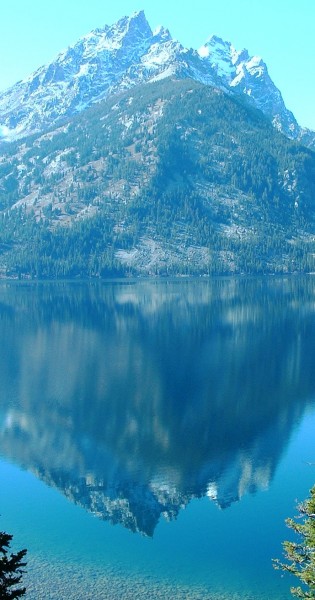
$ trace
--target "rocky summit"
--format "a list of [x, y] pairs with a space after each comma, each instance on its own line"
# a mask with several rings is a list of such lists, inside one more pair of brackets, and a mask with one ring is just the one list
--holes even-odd
[[308, 144], [314, 144], [313, 135], [299, 127], [292, 113], [286, 108], [280, 92], [270, 78], [267, 67], [261, 58], [256, 56], [251, 57], [246, 50], [237, 51], [231, 44], [215, 36], [210, 37], [199, 50], [186, 49], [177, 41], [173, 40], [169, 31], [162, 27], [153, 32], [142, 10], [119, 20], [116, 24], [97, 29], [84, 36], [74, 45], [59, 54], [52, 63], [41, 67], [27, 78], [0, 94], [0, 135], [3, 140], [14, 140], [46, 129], [79, 112], [114, 93], [126, 90], [140, 84], [152, 82], [169, 77], [180, 79], [190, 78], [207, 85], [211, 85], [237, 95], [244, 93], [252, 104], [264, 112], [279, 130], [294, 139], [304, 137]]
[[0, 96], [0, 271], [0, 276], [41, 278], [172, 275], [203, 275], [229, 273], [272, 273], [309, 272], [315, 270], [315, 172], [314, 133], [301, 129], [270, 78], [265, 63], [258, 57], [250, 57], [246, 50], [236, 51], [231, 44], [213, 36], [198, 50], [186, 49], [162, 27], [152, 32], [143, 12], [138, 12], [114, 25], [95, 30], [61, 53], [53, 63], [39, 69], [26, 80], [18, 83]]

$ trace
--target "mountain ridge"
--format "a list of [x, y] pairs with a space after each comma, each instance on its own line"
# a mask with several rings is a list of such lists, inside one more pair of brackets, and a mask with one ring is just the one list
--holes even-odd
[[[301, 132], [292, 114], [286, 109], [281, 95], [270, 79], [266, 65], [259, 57], [250, 57], [246, 50], [236, 51], [230, 43], [213, 35], [199, 51], [185, 48], [162, 27], [153, 32], [142, 11], [104, 28], [95, 30], [61, 53], [57, 59], [11, 89], [4, 127], [18, 139], [0, 144], [0, 277], [47, 278], [204, 275], [230, 273], [272, 273], [313, 272], [315, 252], [315, 152], [300, 143]], [[4, 95], [0, 99], [0, 115], [4, 113]], [[312, 145], [312, 132], [307, 132], [308, 146]], [[28, 129], [34, 133], [24, 138]]]
[[68, 118], [110, 95], [115, 94], [140, 84], [157, 81], [169, 77], [194, 79], [199, 82], [219, 88], [236, 95], [246, 95], [250, 102], [267, 116], [277, 128], [290, 138], [300, 140], [311, 147], [315, 146], [315, 134], [310, 130], [305, 130], [300, 127], [291, 111], [286, 108], [280, 92], [271, 80], [265, 63], [257, 57], [250, 57], [247, 50], [236, 51], [230, 42], [226, 42], [217, 36], [211, 36], [199, 50], [185, 48], [173, 38], [167, 28], [161, 27], [153, 32], [143, 10], [121, 18], [117, 23], [96, 29], [82, 37], [74, 44], [63, 51], [50, 64], [42, 66], [29, 76], [0, 94], [0, 141], [10, 141], [43, 131], [53, 125], [58, 125], [64, 118]]

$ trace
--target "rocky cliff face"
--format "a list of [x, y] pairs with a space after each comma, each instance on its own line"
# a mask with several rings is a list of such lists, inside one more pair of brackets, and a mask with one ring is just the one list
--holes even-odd
[[[151, 30], [143, 11], [119, 20], [116, 24], [95, 30], [83, 37], [73, 46], [60, 53], [52, 63], [41, 67], [27, 78], [0, 94], [0, 138], [9, 141], [44, 130], [81, 111], [104, 98], [140, 84], [153, 82], [168, 77], [180, 79], [190, 78], [203, 83], [220, 88], [233, 94], [245, 94], [254, 106], [263, 111], [279, 130], [292, 138], [299, 138], [304, 134], [291, 112], [286, 109], [281, 94], [270, 78], [265, 64], [260, 57], [250, 57], [246, 50], [237, 51], [228, 43], [213, 35], [199, 51], [184, 48], [180, 43], [172, 39], [170, 32], [162, 27], [155, 31]], [[310, 145], [314, 144], [314, 135], [312, 131], [303, 139]]]
[[210, 67], [216, 72], [224, 87], [237, 94], [245, 94], [250, 100], [253, 106], [259, 109], [272, 120], [274, 126], [291, 138], [297, 138], [300, 134], [300, 129], [293, 114], [286, 108], [281, 94], [269, 76], [267, 66], [259, 56], [250, 56], [246, 49], [238, 51], [228, 42], [224, 41], [216, 36], [212, 36], [199, 50], [199, 54]]

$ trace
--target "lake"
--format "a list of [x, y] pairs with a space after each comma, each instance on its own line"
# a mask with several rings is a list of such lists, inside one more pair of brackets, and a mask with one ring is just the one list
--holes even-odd
[[282, 542], [291, 536], [284, 519], [297, 514], [297, 503], [305, 499], [315, 479], [315, 277], [223, 278], [214, 279], [113, 281], [92, 283], [0, 282], [0, 529], [14, 535], [14, 549], [28, 548], [28, 568], [24, 580], [28, 600], [148, 599], [281, 600], [291, 598], [289, 588], [295, 582], [272, 568], [272, 558], [282, 556]]

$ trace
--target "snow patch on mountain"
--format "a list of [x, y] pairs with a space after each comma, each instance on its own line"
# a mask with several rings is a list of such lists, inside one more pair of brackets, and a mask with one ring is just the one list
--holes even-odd
[[221, 80], [223, 88], [231, 90], [237, 94], [245, 94], [254, 106], [262, 111], [273, 123], [278, 129], [290, 137], [297, 138], [301, 130], [292, 113], [287, 110], [280, 92], [270, 78], [267, 67], [261, 57], [255, 55], [251, 57], [246, 49], [238, 51], [228, 42], [212, 34], [205, 45], [198, 50], [200, 58], [214, 69]]
[[208, 40], [205, 45], [201, 47], [198, 51], [199, 56], [209, 62], [220, 77], [229, 82], [230, 82], [232, 77], [235, 72], [235, 69], [231, 59], [231, 54], [234, 49], [229, 42], [225, 42], [220, 38], [214, 35], [212, 35]]
[[[169, 30], [160, 25], [153, 32], [142, 10], [122, 19], [113, 25], [96, 29], [79, 39], [77, 43], [62, 51], [53, 62], [38, 69], [27, 78], [0, 94], [0, 139], [10, 141], [51, 127], [110, 95], [140, 84], [151, 82], [170, 77], [194, 79], [204, 84], [214, 86], [235, 94], [245, 94], [253, 105], [263, 111], [279, 130], [293, 138], [301, 137], [302, 132], [293, 115], [285, 106], [281, 94], [270, 78], [267, 67], [259, 56], [250, 57], [247, 50], [238, 51], [230, 43], [213, 34], [198, 51], [185, 48], [171, 36]], [[306, 132], [303, 139], [312, 140], [313, 132]]]

